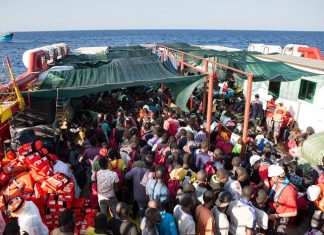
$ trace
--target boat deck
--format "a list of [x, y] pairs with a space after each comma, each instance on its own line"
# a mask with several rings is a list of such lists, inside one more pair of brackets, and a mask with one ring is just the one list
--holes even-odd
[[277, 55], [254, 55], [254, 57], [268, 60], [277, 61], [292, 65], [304, 67], [308, 69], [312, 69], [319, 70], [323, 72], [324, 72], [324, 60], [317, 60], [308, 58], [291, 56], [287, 55], [275, 54]]

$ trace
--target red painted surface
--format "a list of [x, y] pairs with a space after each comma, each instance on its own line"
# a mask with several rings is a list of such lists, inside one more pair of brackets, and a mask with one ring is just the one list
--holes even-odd
[[308, 58], [320, 60], [323, 60], [323, 56], [319, 48], [300, 47], [298, 48], [298, 52], [303, 53], [304, 57], [304, 58]]

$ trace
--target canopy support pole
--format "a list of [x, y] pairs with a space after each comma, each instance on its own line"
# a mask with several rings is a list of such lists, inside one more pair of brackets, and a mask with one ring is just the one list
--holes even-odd
[[[207, 84], [208, 76], [205, 76], [204, 79], [203, 97], [202, 104], [202, 113], [205, 114], [206, 112], [207, 93], [206, 95]], [[207, 75], [208, 73], [208, 61], [204, 61], [204, 71]]]
[[248, 75], [248, 80], [246, 98], [245, 104], [244, 119], [243, 129], [242, 140], [242, 146], [241, 157], [244, 161], [245, 159], [245, 154], [247, 146], [247, 136], [249, 120], [250, 107], [251, 99], [252, 87], [253, 75]]
[[[213, 89], [214, 81], [213, 83], [214, 77], [211, 75], [213, 74], [211, 74], [207, 76], [209, 76], [208, 91], [208, 96], [207, 113], [207, 118], [206, 131], [208, 139], [210, 138], [211, 130], [210, 131], [211, 125], [212, 114], [213, 98]], [[217, 77], [217, 74], [216, 75]]]

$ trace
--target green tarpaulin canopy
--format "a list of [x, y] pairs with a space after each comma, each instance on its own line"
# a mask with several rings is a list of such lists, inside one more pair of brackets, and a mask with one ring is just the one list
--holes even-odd
[[[199, 56], [203, 58], [208, 58], [209, 60], [218, 62], [224, 65], [228, 66], [250, 73], [254, 75], [254, 82], [267, 81], [269, 80], [279, 82], [293, 81], [299, 79], [304, 76], [313, 76], [318, 75], [313, 73], [298, 69], [281, 62], [275, 62], [263, 61], [253, 56], [259, 53], [255, 52], [241, 51], [221, 51], [209, 49], [202, 49], [202, 48], [182, 43], [176, 43], [174, 44], [165, 44], [164, 46]], [[225, 80], [228, 76], [233, 74], [231, 71], [218, 67], [213, 70], [217, 70], [218, 78], [221, 80]], [[185, 56], [185, 62], [196, 65], [201, 65], [201, 60], [191, 57]], [[239, 78], [246, 79], [246, 76], [244, 76], [239, 73], [234, 73], [235, 77]], [[179, 60], [181, 57], [181, 53], [177, 52], [173, 52]]]
[[[174, 69], [162, 63], [156, 55], [150, 55], [152, 56], [122, 58], [103, 61], [99, 61], [95, 59], [79, 62], [76, 60], [72, 62], [77, 65], [78, 69], [66, 71], [57, 71], [49, 72], [41, 85], [39, 90], [28, 93], [33, 97], [42, 97], [47, 98], [64, 97], [71, 98], [80, 97], [88, 94], [101, 92], [119, 88], [123, 88], [135, 86], [141, 86], [150, 84], [163, 83], [168, 84], [176, 99], [176, 103], [183, 111], [188, 111], [187, 103], [193, 90], [198, 84], [203, 82], [203, 75], [191, 76], [184, 76], [178, 75]], [[68, 63], [72, 63], [70, 59]]]
[[303, 144], [301, 151], [301, 156], [308, 162], [313, 166], [322, 164], [322, 159], [324, 156], [324, 132], [320, 132], [322, 133], [315, 134], [309, 137]]

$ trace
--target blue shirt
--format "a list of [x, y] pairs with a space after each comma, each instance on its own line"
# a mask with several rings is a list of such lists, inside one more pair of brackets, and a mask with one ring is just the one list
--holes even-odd
[[161, 183], [159, 183], [155, 180], [151, 179], [147, 182], [146, 188], [147, 196], [148, 194], [150, 200], [154, 200], [153, 199], [157, 200], [162, 203], [167, 203], [169, 200], [169, 191], [165, 184]]
[[166, 211], [161, 211], [160, 214], [162, 218], [162, 219], [161, 223], [157, 224], [156, 225], [157, 228], [159, 232], [159, 235], [178, 235], [177, 229], [174, 218], [171, 214], [164, 212]]

